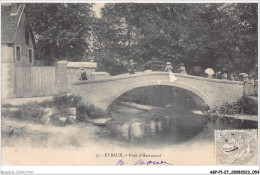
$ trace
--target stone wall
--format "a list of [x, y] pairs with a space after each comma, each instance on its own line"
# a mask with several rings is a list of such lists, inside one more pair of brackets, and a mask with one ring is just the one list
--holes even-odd
[[91, 72], [89, 78], [89, 80], [99, 80], [108, 78], [112, 77], [106, 72]]
[[68, 93], [67, 92], [67, 61], [61, 61], [57, 62], [57, 80], [56, 80], [57, 82], [58, 92], [62, 94]]

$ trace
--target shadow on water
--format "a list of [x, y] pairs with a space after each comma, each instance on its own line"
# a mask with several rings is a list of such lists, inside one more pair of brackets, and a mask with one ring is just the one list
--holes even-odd
[[[119, 122], [115, 121], [108, 124], [107, 127], [111, 132], [110, 138], [137, 145], [151, 145], [170, 144], [174, 144], [188, 140], [199, 134], [203, 129], [205, 125], [205, 121], [203, 117], [194, 118], [190, 121], [191, 116], [188, 116], [191, 114], [172, 114], [162, 115], [163, 111], [161, 110], [151, 111], [141, 114], [142, 117], [138, 118], [133, 117], [127, 121], [123, 121]], [[160, 115], [157, 113], [160, 112]]]
[[185, 99], [190, 99], [190, 97], [182, 95], [179, 101], [182, 106], [170, 105], [166, 107], [158, 107], [134, 103], [132, 102], [123, 102], [120, 99], [113, 103], [110, 109], [110, 115], [112, 119], [103, 129], [101, 137], [117, 144], [128, 146], [149, 147], [155, 148], [158, 147], [173, 145], [190, 142], [198, 143], [203, 141], [214, 142], [214, 130], [219, 129], [248, 129], [257, 128], [257, 122], [241, 121], [235, 120], [231, 121], [227, 120], [219, 120], [211, 119], [202, 114], [194, 113], [195, 110], [199, 111], [197, 105], [190, 105], [194, 103], [185, 102]]

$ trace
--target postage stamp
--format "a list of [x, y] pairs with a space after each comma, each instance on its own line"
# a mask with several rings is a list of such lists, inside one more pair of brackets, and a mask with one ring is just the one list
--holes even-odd
[[216, 165], [257, 165], [258, 159], [258, 154], [257, 149], [258, 147], [257, 130], [215, 130], [215, 151]]

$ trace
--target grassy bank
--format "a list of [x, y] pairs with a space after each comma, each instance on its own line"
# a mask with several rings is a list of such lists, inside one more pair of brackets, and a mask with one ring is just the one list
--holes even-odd
[[13, 146], [18, 147], [24, 147], [47, 148], [59, 148], [57, 149], [68, 147], [78, 147], [87, 146], [93, 139], [97, 139], [95, 133], [101, 133], [101, 128], [92, 124], [83, 122], [79, 122], [72, 125], [67, 125], [66, 127], [62, 127], [54, 125], [45, 125], [37, 123], [33, 123], [28, 121], [23, 121], [10, 118], [2, 117], [1, 130], [2, 146], [5, 147]]
[[[1, 128], [2, 146], [18, 146], [41, 147], [45, 148], [52, 147], [56, 148], [71, 147], [79, 147], [88, 145], [91, 140], [96, 139], [94, 134], [102, 132], [101, 128], [87, 122], [86, 119], [93, 119], [107, 117], [107, 113], [91, 105], [84, 104], [80, 96], [69, 95], [67, 96], [56, 96], [51, 100], [35, 103], [28, 103], [16, 106], [10, 104], [2, 106], [2, 121]], [[69, 117], [68, 111], [69, 108], [76, 108], [76, 119], [72, 122], [67, 118], [66, 123], [57, 122], [58, 117]], [[42, 120], [48, 115], [50, 120], [47, 123]], [[48, 111], [54, 111], [54, 114], [49, 114]], [[67, 126], [65, 127], [59, 127], [61, 126]]]
[[255, 99], [251, 97], [244, 97], [246, 96], [242, 97], [242, 98], [238, 100], [237, 104], [240, 106], [242, 106], [244, 111], [244, 114], [254, 115], [258, 115], [258, 102], [257, 98]]
[[68, 95], [69, 96], [63, 95], [62, 96], [58, 95], [60, 96], [56, 96], [51, 100], [45, 101], [38, 103], [27, 103], [22, 105], [16, 106], [14, 106], [10, 104], [6, 104], [1, 107], [6, 109], [2, 111], [2, 115], [6, 117], [15, 119], [23, 121], [28, 121], [34, 123], [41, 123], [41, 121], [42, 117], [46, 114], [46, 110], [44, 109], [50, 108], [54, 109], [56, 112], [54, 113], [59, 113], [62, 115], [66, 115], [67, 109], [75, 107], [76, 109], [76, 120], [79, 121], [83, 121], [88, 118], [89, 119], [95, 119], [100, 118], [107, 117], [107, 113], [104, 111], [92, 105], [90, 105], [83, 103], [81, 98], [80, 96]]

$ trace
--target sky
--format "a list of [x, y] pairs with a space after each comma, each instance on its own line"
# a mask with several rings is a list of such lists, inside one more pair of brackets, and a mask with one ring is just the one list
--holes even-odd
[[93, 6], [93, 10], [94, 10], [97, 17], [100, 18], [101, 16], [101, 8], [106, 4], [104, 3], [95, 3]]

